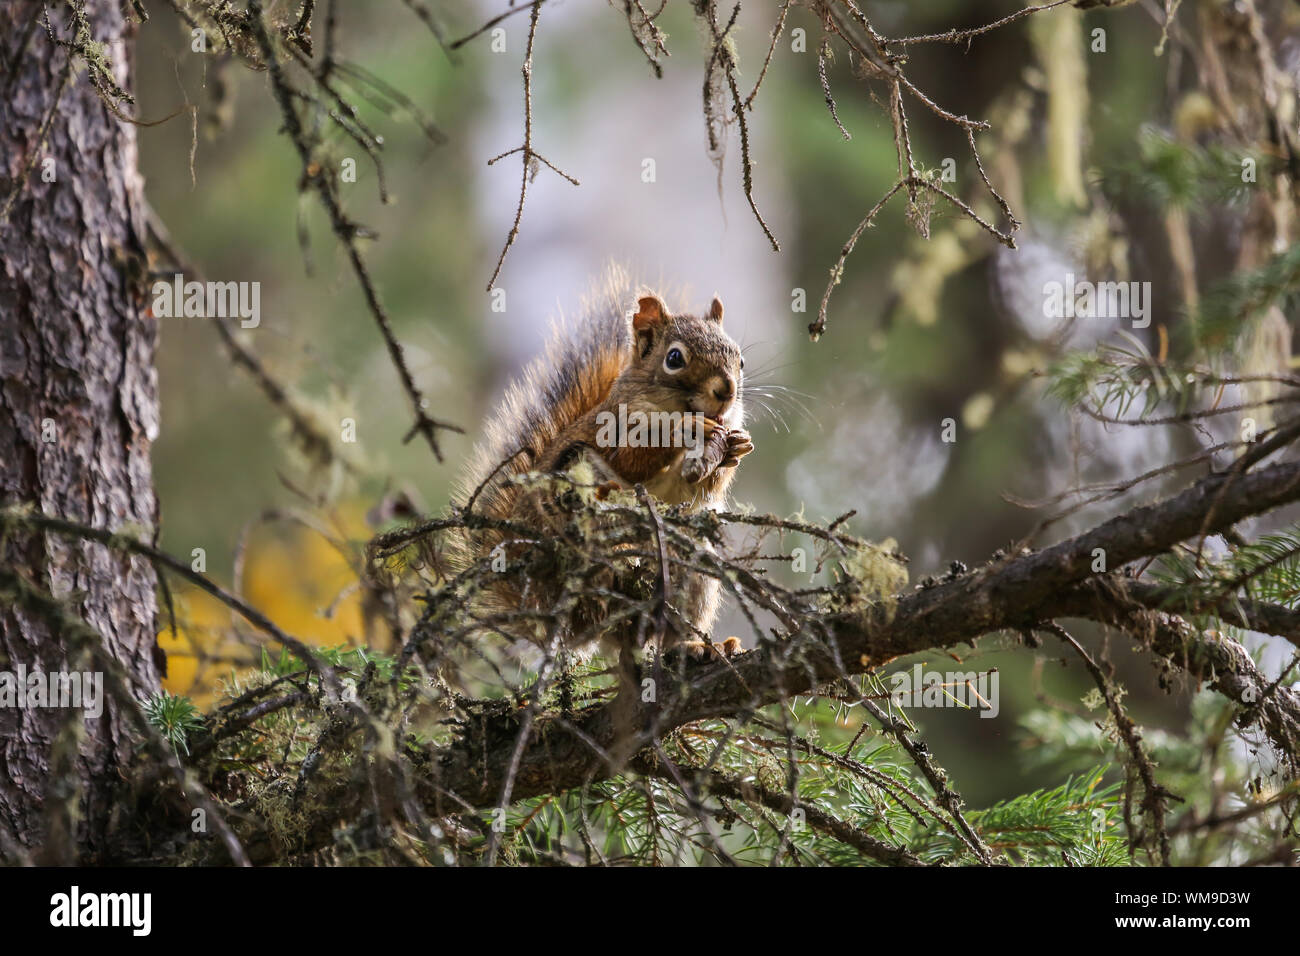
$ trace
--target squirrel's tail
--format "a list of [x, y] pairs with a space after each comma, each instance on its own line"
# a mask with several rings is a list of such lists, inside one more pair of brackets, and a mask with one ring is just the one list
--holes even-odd
[[462, 507], [478, 489], [474, 510], [483, 515], [503, 518], [511, 514], [519, 486], [509, 483], [509, 476], [525, 473], [563, 429], [600, 404], [627, 363], [633, 340], [629, 310], [635, 305], [635, 286], [625, 269], [611, 263], [589, 295], [585, 296], [577, 319], [554, 321], [545, 351], [531, 362], [508, 387], [501, 401], [484, 426], [482, 437], [457, 485], [454, 501]]
[[[611, 263], [585, 297], [577, 317], [553, 322], [547, 346], [511, 383], [483, 428], [482, 435], [456, 485], [452, 501], [462, 508], [473, 498], [473, 514], [504, 520], [517, 516], [525, 488], [509, 479], [532, 470], [538, 458], [554, 443], [561, 431], [605, 400], [613, 383], [628, 363], [634, 340], [630, 318], [638, 287], [626, 270]], [[443, 571], [455, 576], [492, 553], [505, 536], [491, 530], [459, 533], [446, 541], [439, 564]], [[517, 609], [519, 595], [513, 582], [506, 580], [480, 591], [476, 603], [485, 611]]]

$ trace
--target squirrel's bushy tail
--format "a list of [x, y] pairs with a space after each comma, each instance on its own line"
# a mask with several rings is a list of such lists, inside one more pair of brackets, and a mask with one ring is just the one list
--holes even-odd
[[637, 288], [624, 268], [610, 264], [587, 297], [576, 319], [554, 321], [545, 351], [526, 366], [506, 390], [501, 402], [483, 427], [483, 438], [476, 446], [457, 486], [454, 502], [462, 506], [486, 480], [475, 502], [474, 512], [501, 519], [510, 515], [519, 486], [510, 484], [507, 477], [531, 471], [535, 460], [563, 429], [602, 402], [627, 361], [633, 338], [629, 310], [634, 305]]
[[[518, 516], [521, 496], [529, 492], [510, 478], [532, 471], [536, 461], [566, 427], [602, 403], [629, 360], [633, 339], [630, 316], [639, 287], [625, 268], [610, 263], [582, 300], [578, 315], [553, 322], [546, 349], [516, 376], [482, 429], [482, 435], [457, 483], [452, 503], [463, 508], [473, 496], [473, 514], [503, 520]], [[437, 564], [446, 577], [455, 576], [489, 554], [506, 537], [498, 531], [461, 532], [446, 542]], [[520, 596], [513, 580], [504, 580], [480, 591], [475, 602], [481, 614], [517, 609]]]

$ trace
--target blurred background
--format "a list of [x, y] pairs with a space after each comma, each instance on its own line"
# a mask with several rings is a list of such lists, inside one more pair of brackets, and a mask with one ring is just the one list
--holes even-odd
[[[1116, 331], [1106, 319], [1068, 325], [1042, 316], [1042, 285], [1067, 273], [1152, 281], [1155, 329], [1175, 321], [1183, 305], [1169, 264], [1133, 256], [1122, 237], [1158, 217], [1116, 171], [1141, 162], [1151, 138], [1187, 136], [1178, 50], [1154, 54], [1162, 34], [1152, 3], [1087, 14], [1068, 7], [1018, 21], [968, 43], [911, 46], [908, 76], [946, 110], [994, 123], [978, 140], [988, 175], [1024, 224], [1013, 252], [953, 210], [936, 207], [923, 240], [896, 197], [856, 245], [818, 343], [807, 336], [833, 264], [858, 221], [895, 181], [897, 170], [889, 114], [841, 56], [826, 71], [848, 142], [828, 114], [817, 73], [818, 22], [794, 8], [750, 117], [755, 197], [782, 248], [773, 252], [743, 198], [738, 133], [732, 126], [724, 155], [709, 155], [701, 93], [706, 45], [689, 7], [672, 3], [660, 21], [671, 51], [659, 80], [632, 41], [621, 7], [577, 0], [546, 4], [534, 55], [533, 145], [582, 184], [576, 187], [543, 167], [529, 189], [520, 232], [497, 281], [506, 309], [496, 312], [486, 286], [516, 211], [520, 158], [486, 161], [522, 143], [525, 14], [504, 19], [504, 49], [485, 34], [450, 57], [403, 3], [340, 2], [340, 56], [375, 77], [362, 116], [383, 138], [389, 204], [380, 203], [374, 164], [351, 142], [335, 135], [335, 159], [355, 158], [358, 181], [342, 186], [348, 214], [378, 233], [365, 254], [431, 413], [467, 430], [444, 438], [441, 464], [420, 440], [402, 444], [412, 416], [385, 349], [346, 260], [314, 198], [298, 198], [299, 163], [261, 74], [192, 51], [189, 30], [159, 11], [138, 46], [140, 116], [172, 119], [139, 132], [147, 196], [175, 240], [208, 279], [261, 282], [262, 323], [242, 340], [334, 436], [352, 419], [357, 443], [342, 446], [358, 473], [309, 468], [272, 407], [203, 320], [163, 319], [159, 359], [164, 419], [154, 454], [166, 550], [187, 557], [200, 548], [209, 574], [244, 594], [290, 632], [324, 645], [364, 642], [354, 566], [383, 496], [404, 489], [422, 511], [441, 510], [483, 420], [512, 374], [539, 349], [552, 317], [577, 314], [584, 291], [611, 258], [673, 288], [671, 307], [701, 310], [715, 292], [726, 302], [726, 326], [746, 348], [749, 374], [793, 390], [769, 412], [751, 408], [755, 447], [733, 486], [737, 503], [824, 521], [856, 508], [850, 529], [873, 540], [893, 538], [910, 558], [911, 581], [946, 573], [953, 560], [975, 565], [1029, 532], [1043, 515], [1007, 500], [1043, 498], [1080, 483], [1151, 468], [1177, 451], [1163, 432], [1103, 427], [1048, 398], [1037, 374], [1069, 348], [1085, 348]], [[998, 653], [1013, 637], [986, 641], [963, 669], [1000, 669], [999, 718], [954, 709], [912, 711], [936, 754], [977, 806], [1060, 778], [1029, 760], [1019, 717], [1042, 700], [1077, 701], [1091, 685], [1076, 667], [1066, 672], [1055, 648]], [[219, 645], [230, 613], [178, 592], [183, 628], [166, 636], [172, 691], [210, 694], [230, 666], [197, 667], [189, 647]], [[953, 190], [991, 222], [1000, 216], [981, 186], [962, 131], [908, 101], [917, 165], [934, 171], [955, 160]], [[893, 37], [978, 25], [1016, 11], [1016, 2], [871, 2], [875, 29]], [[1150, 661], [1119, 648], [1114, 655], [1135, 718], [1153, 728], [1182, 726], [1191, 694], [1160, 692]], [[735, 32], [744, 91], [756, 80], [780, 3], [746, 3]], [[436, 10], [451, 38], [470, 33], [506, 4], [449, 0]], [[1087, 510], [1051, 528], [1044, 544], [1108, 511]], [[439, 132], [433, 138], [384, 85], [401, 92]], [[1105, 52], [1089, 50], [1093, 28], [1105, 29]], [[1231, 263], [1206, 256], [1207, 281]], [[956, 666], [948, 655], [926, 656], [941, 671]], [[282, 517], [310, 513], [316, 531]], [[720, 633], [745, 633], [731, 617]], [[287, 18], [297, 5], [268, 5]]]

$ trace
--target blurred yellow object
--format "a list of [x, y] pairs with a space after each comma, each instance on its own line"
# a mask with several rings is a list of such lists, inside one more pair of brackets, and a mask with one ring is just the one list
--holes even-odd
[[[364, 641], [360, 586], [355, 571], [339, 547], [356, 554], [351, 559], [358, 562], [368, 532], [363, 519], [364, 509], [359, 504], [336, 516], [335, 542], [298, 522], [262, 523], [249, 534], [242, 577], [244, 599], [287, 633], [313, 646], [361, 645]], [[220, 689], [219, 682], [244, 669], [260, 663], [262, 635], [220, 601], [195, 588], [173, 586], [178, 630], [173, 634], [164, 609], [158, 641], [168, 658], [168, 673], [162, 684], [167, 691], [192, 697], [201, 707], [211, 703]], [[278, 658], [280, 648], [270, 643], [267, 651]]]
[[987, 424], [996, 406], [995, 397], [987, 392], [980, 392], [971, 396], [965, 404], [962, 410], [962, 420], [965, 427], [972, 431], [979, 430]]
[[1199, 90], [1188, 93], [1180, 100], [1174, 112], [1173, 124], [1179, 138], [1186, 142], [1194, 142], [1203, 135], [1216, 132], [1223, 128], [1224, 124], [1218, 109], [1208, 95]]

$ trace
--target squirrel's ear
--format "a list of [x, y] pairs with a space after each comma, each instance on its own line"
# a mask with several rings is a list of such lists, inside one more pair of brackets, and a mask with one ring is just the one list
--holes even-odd
[[721, 323], [723, 318], [723, 305], [719, 297], [715, 296], [710, 304], [709, 317], [716, 322]]
[[634, 330], [638, 333], [648, 332], [664, 323], [669, 315], [668, 309], [659, 297], [652, 295], [648, 295], [639, 298], [637, 311], [633, 317]]

